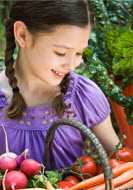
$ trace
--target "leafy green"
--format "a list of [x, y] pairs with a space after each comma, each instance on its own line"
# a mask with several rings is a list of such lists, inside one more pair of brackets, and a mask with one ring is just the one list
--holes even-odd
[[129, 76], [133, 76], [133, 32], [129, 26], [125, 27], [123, 27], [109, 26], [106, 30], [105, 38], [107, 45], [108, 51], [109, 49], [111, 56], [112, 54], [112, 70], [115, 76], [116, 75], [120, 75], [124, 77], [128, 75]]
[[43, 173], [39, 175], [36, 175], [30, 178], [29, 181], [28, 187], [33, 188], [37, 187], [42, 188], [46, 188], [46, 182], [47, 180], [51, 183], [53, 187], [57, 188], [57, 184], [61, 179], [62, 181], [63, 175], [61, 172], [55, 171], [45, 171], [44, 175]]
[[45, 175], [41, 174], [40, 175], [36, 175], [30, 178], [29, 180], [28, 187], [32, 188], [37, 187], [42, 188], [46, 188], [46, 181], [47, 179]]
[[114, 59], [113, 61], [113, 64], [112, 69], [115, 75], [130, 76], [132, 76], [132, 81], [133, 79], [133, 57], [130, 58], [120, 59], [116, 60], [118, 59]]
[[55, 188], [57, 187], [57, 183], [61, 180], [62, 180], [63, 176], [63, 174], [58, 172], [59, 171], [47, 171], [45, 172], [47, 177], [47, 178], [50, 182]]

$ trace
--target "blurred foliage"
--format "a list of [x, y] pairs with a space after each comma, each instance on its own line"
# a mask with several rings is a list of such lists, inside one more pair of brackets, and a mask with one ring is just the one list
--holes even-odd
[[[9, 1], [5, 0], [1, 0], [0, 3], [0, 58], [4, 56], [4, 51], [3, 51], [5, 48], [5, 44], [4, 29], [4, 19], [8, 16], [9, 6], [10, 6], [12, 1], [11, 0]], [[0, 65], [1, 67], [1, 62]]]
[[94, 23], [93, 28], [89, 42], [88, 47], [85, 51], [83, 56], [85, 64], [77, 70], [77, 72], [95, 81], [101, 88], [107, 96], [116, 101], [116, 102], [124, 107], [127, 114], [128, 120], [131, 125], [133, 122], [133, 96], [125, 97], [123, 94], [123, 90], [129, 83], [133, 83], [133, 0], [89, 0], [90, 5], [93, 10], [93, 15], [92, 13]]
[[3, 51], [5, 47], [5, 43], [4, 32], [4, 28], [2, 24], [1, 23], [0, 21], [0, 58], [4, 56], [4, 51]]
[[0, 3], [0, 19], [3, 24], [5, 18], [7, 17], [9, 12], [9, 8], [11, 5], [13, 1], [14, 0], [1, 0]]
[[115, 75], [119, 75], [125, 78], [125, 77], [129, 76], [127, 77], [133, 76], [133, 29], [132, 31], [130, 27], [121, 27], [123, 28], [117, 27], [108, 27], [108, 30], [106, 34], [106, 41], [108, 50], [109, 50], [112, 57], [112, 68], [113, 72]]

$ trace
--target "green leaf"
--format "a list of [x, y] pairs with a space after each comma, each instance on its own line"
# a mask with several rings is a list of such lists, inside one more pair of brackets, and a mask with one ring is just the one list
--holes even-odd
[[51, 184], [56, 188], [57, 187], [57, 183], [61, 180], [62, 180], [63, 176], [62, 173], [61, 173], [57, 171], [46, 171], [45, 173], [47, 177], [48, 181], [50, 181]]

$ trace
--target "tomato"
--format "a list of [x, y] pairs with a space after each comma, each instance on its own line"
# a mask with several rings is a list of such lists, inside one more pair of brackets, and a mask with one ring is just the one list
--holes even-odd
[[72, 187], [72, 184], [68, 181], [63, 180], [58, 183], [58, 188], [62, 189], [67, 190], [71, 187]]
[[94, 162], [92, 161], [89, 162], [85, 164], [81, 167], [81, 173], [83, 174], [90, 173], [92, 176], [95, 175], [96, 171], [96, 166]]
[[79, 158], [77, 160], [72, 167], [72, 171], [83, 174], [83, 177], [86, 178], [93, 176], [96, 174], [96, 165], [95, 161], [92, 157], [85, 155], [86, 156], [82, 156]]
[[116, 158], [120, 159], [121, 160], [127, 162], [133, 162], [133, 150], [127, 147], [124, 147], [122, 148], [115, 153]]
[[[114, 159], [113, 158], [109, 160], [109, 165], [113, 168], [114, 168], [126, 162], [120, 160]], [[103, 173], [103, 169], [102, 165], [98, 165], [97, 168], [97, 175]]]
[[83, 164], [87, 163], [89, 161], [93, 159], [89, 156], [85, 155], [80, 157], [79, 156], [79, 160], [81, 160]]
[[79, 180], [74, 176], [68, 176], [63, 180], [70, 182], [68, 183], [72, 184], [72, 186], [77, 184], [78, 182], [79, 184]]
[[79, 184], [79, 181], [76, 177], [71, 175], [72, 176], [68, 176], [63, 180], [58, 183], [58, 187], [62, 189], [67, 190], [71, 187], [77, 184], [78, 182]]
[[97, 165], [97, 172], [96, 173], [97, 175], [103, 173], [103, 167], [101, 165]]

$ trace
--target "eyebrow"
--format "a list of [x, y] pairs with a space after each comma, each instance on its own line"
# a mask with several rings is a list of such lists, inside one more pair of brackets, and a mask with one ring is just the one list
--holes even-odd
[[[74, 49], [74, 48], [66, 46], [67, 45], [60, 45], [54, 44], [55, 47], [63, 48], [70, 49]], [[87, 46], [83, 48], [83, 50], [87, 48]]]

